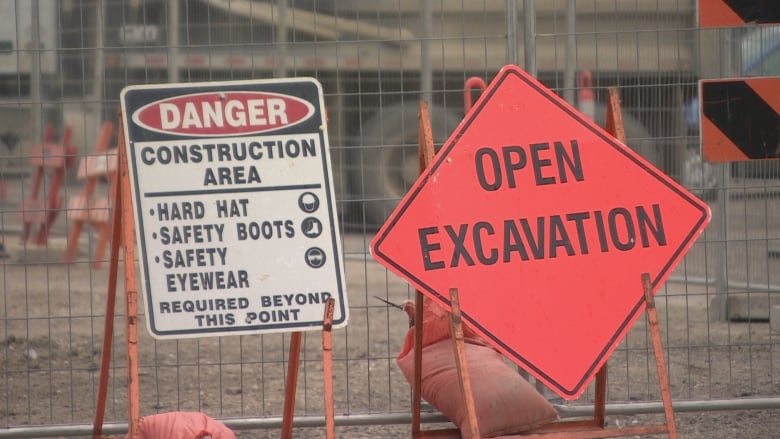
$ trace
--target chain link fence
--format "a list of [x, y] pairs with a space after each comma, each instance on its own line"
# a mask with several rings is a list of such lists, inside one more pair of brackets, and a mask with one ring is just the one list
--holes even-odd
[[[105, 154], [97, 149], [101, 125], [118, 121], [119, 93], [126, 85], [304, 76], [315, 77], [324, 87], [349, 296], [350, 324], [334, 333], [336, 423], [346, 432], [359, 427], [355, 436], [397, 437], [408, 431], [411, 389], [394, 362], [408, 327], [406, 316], [375, 297], [398, 303], [414, 295], [413, 289], [375, 262], [367, 250], [373, 235], [417, 177], [417, 111], [419, 100], [429, 101], [435, 142], [440, 146], [464, 116], [464, 83], [473, 76], [489, 81], [504, 64], [519, 64], [572, 104], [586, 110], [592, 95], [595, 120], [603, 125], [608, 87], [619, 89], [628, 145], [711, 205], [714, 220], [657, 295], [673, 399], [681, 412], [779, 408], [780, 398], [780, 334], [770, 320], [780, 289], [780, 166], [773, 160], [718, 164], [704, 163], [700, 153], [697, 83], [706, 78], [778, 75], [780, 34], [774, 26], [698, 29], [695, 0], [618, 1], [408, 0], [128, 0], [0, 0], [0, 401], [0, 437], [88, 436], [95, 415], [110, 263], [100, 222], [88, 222], [79, 235], [73, 235], [75, 203], [87, 183], [77, 168], [83, 158]], [[290, 335], [286, 334], [156, 341], [142, 328], [139, 335], [141, 412], [203, 411], [254, 437], [273, 433], [281, 424]], [[647, 324], [642, 317], [609, 361], [609, 412], [626, 416], [662, 411]], [[296, 404], [296, 437], [318, 437], [323, 423], [322, 356], [319, 331], [305, 334]], [[127, 420], [127, 375], [122, 288], [116, 307], [105, 433], [123, 433]], [[564, 416], [578, 416], [593, 407], [592, 389], [581, 400], [556, 405]], [[94, 197], [112, 200], [112, 177], [108, 174], [92, 180]], [[41, 142], [57, 145], [58, 165], [43, 167]], [[779, 431], [775, 420], [762, 431]], [[424, 420], [442, 422], [433, 411]]]

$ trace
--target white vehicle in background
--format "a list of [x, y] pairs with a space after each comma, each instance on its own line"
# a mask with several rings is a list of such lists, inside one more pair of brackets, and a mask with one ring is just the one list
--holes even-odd
[[[105, 97], [108, 103], [126, 84], [205, 81], [286, 76], [315, 76], [323, 85], [329, 121], [336, 196], [349, 223], [380, 225], [417, 177], [417, 114], [420, 98], [429, 100], [435, 143], [441, 144], [464, 116], [464, 81], [474, 75], [488, 81], [506, 64], [511, 38], [517, 41], [518, 64], [523, 66], [523, 3], [494, 0], [475, 2], [437, 2], [362, 0], [200, 0], [196, 1], [149, 0], [105, 3]], [[685, 30], [694, 25], [694, 2], [659, 0], [651, 2], [598, 2], [577, 2], [576, 29], [566, 29], [566, 2], [535, 1], [537, 78], [576, 104], [576, 72], [591, 69], [597, 93], [596, 120], [604, 115], [603, 98], [607, 86], [621, 86], [629, 145], [673, 176], [679, 176], [681, 160], [674, 155], [685, 148], [684, 125], [672, 121], [679, 120], [683, 99], [695, 93], [694, 51]], [[566, 58], [566, 32], [575, 34], [575, 57]], [[506, 14], [516, 14], [514, 36]], [[605, 37], [612, 32], [627, 32], [628, 38]], [[105, 108], [104, 116], [116, 114], [116, 108]]]
[[[94, 10], [80, 2], [48, 0], [0, 0], [0, 46], [11, 51], [0, 55], [0, 134], [12, 133], [25, 150], [48, 120], [59, 120], [73, 127], [74, 143], [87, 152], [102, 121], [116, 119], [119, 92], [127, 85], [173, 82], [215, 81], [286, 76], [313, 76], [323, 84], [328, 114], [335, 192], [348, 223], [380, 225], [417, 177], [417, 112], [420, 99], [429, 100], [435, 142], [440, 146], [464, 116], [464, 82], [473, 75], [488, 81], [512, 58], [517, 65], [524, 66], [523, 1], [438, 2], [365, 0], [109, 0], [95, 2]], [[567, 9], [566, 2], [534, 1], [536, 78], [577, 106], [577, 73], [591, 70], [596, 97], [595, 120], [602, 122], [606, 87], [620, 86], [629, 145], [678, 180], [682, 173], [683, 154], [691, 140], [681, 117], [684, 102], [696, 94], [697, 61], [690, 30], [695, 26], [695, 2], [674, 0], [632, 1], [596, 0], [576, 3], [576, 10]], [[37, 4], [40, 50], [33, 50], [31, 10]], [[29, 63], [33, 53], [40, 63]]]

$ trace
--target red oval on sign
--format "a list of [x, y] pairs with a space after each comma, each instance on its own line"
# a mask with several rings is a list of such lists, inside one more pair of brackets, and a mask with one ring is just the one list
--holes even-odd
[[153, 102], [138, 109], [132, 116], [133, 122], [146, 129], [167, 134], [203, 136], [217, 136], [262, 133], [296, 125], [308, 119], [316, 111], [312, 104], [298, 97], [274, 93], [241, 91], [242, 92], [214, 92], [190, 94]]

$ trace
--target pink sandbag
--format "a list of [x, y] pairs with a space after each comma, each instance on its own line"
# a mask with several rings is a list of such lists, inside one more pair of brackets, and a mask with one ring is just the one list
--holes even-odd
[[236, 439], [235, 433], [222, 423], [200, 412], [168, 412], [140, 418], [140, 439]]
[[[558, 412], [543, 396], [514, 369], [507, 364], [502, 355], [464, 325], [465, 349], [480, 437], [492, 437], [525, 431], [558, 419]], [[468, 416], [462, 396], [451, 336], [449, 312], [427, 299], [424, 304], [421, 396], [462, 430], [466, 425]], [[407, 333], [404, 345], [396, 360], [406, 379], [412, 384], [414, 377], [414, 326]]]

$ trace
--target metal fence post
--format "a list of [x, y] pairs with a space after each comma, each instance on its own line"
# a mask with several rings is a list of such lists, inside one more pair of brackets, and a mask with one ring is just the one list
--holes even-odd
[[536, 17], [535, 0], [524, 0], [524, 60], [525, 70], [530, 74], [535, 77], [537, 76], [536, 53]]
[[507, 63], [517, 65], [519, 61], [517, 43], [518, 39], [517, 20], [517, 0], [506, 0], [506, 27], [507, 35], [506, 58]]

